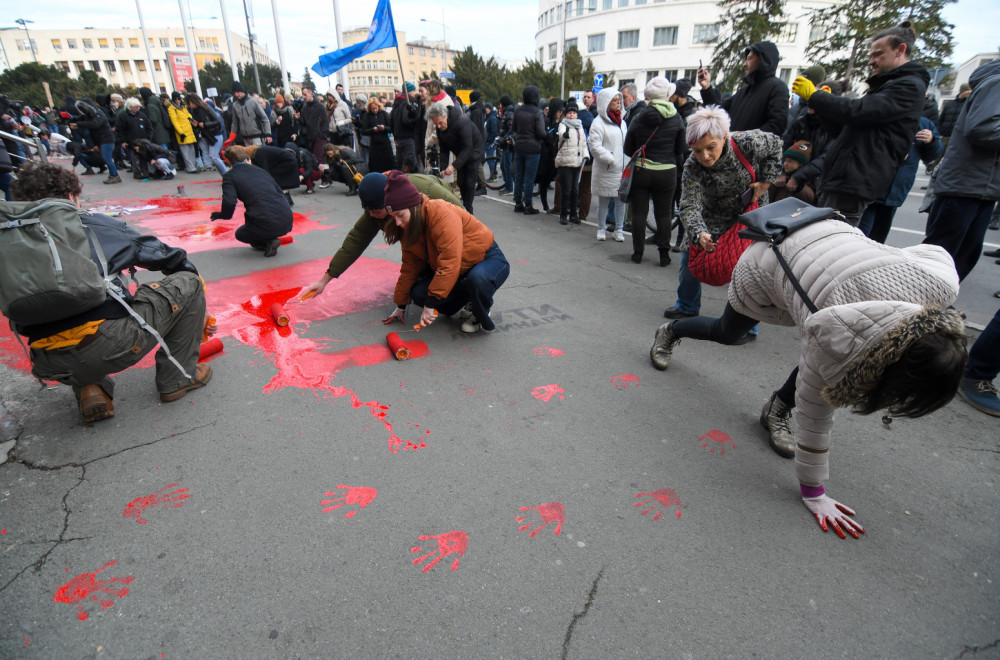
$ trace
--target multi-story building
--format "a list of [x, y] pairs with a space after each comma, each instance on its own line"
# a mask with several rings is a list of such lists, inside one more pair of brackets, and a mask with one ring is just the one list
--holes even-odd
[[448, 72], [452, 72], [454, 60], [459, 51], [449, 49], [447, 42], [431, 40], [422, 37], [416, 41], [406, 42], [404, 61], [406, 65], [406, 79], [418, 81], [426, 74]]
[[[646, 81], [661, 74], [673, 81], [684, 76], [694, 82], [699, 62], [709, 68], [714, 47], [720, 35], [720, 9], [713, 0], [570, 0], [540, 0], [536, 46], [536, 59], [546, 66], [561, 66], [564, 50], [575, 46], [584, 57], [590, 58], [598, 72], [615, 72], [617, 86], [634, 81], [641, 91]], [[818, 36], [810, 26], [809, 17], [812, 10], [831, 6], [841, 0], [788, 0], [785, 4], [785, 24], [773, 38], [781, 55], [777, 75], [788, 84], [809, 64], [804, 54], [810, 40]]]
[[[353, 61], [346, 66], [349, 88], [352, 94], [362, 93], [367, 96], [374, 95], [392, 98], [394, 92], [405, 80], [418, 81], [423, 73], [451, 71], [454, 59], [458, 51], [450, 50], [446, 42], [428, 40], [422, 37], [419, 41], [407, 42], [403, 31], [397, 31], [398, 53], [395, 47], [375, 51]], [[369, 28], [365, 27], [343, 32], [343, 41], [346, 47], [367, 39]], [[400, 66], [400, 56], [402, 60], [402, 70]]]
[[[0, 29], [1, 55], [5, 58], [7, 67], [14, 68], [23, 63], [37, 60], [40, 64], [58, 66], [74, 78], [86, 70], [94, 71], [110, 83], [124, 88], [143, 86], [169, 93], [182, 87], [185, 70], [190, 75], [189, 55], [183, 28], [147, 29], [148, 42], [157, 85], [153, 84], [141, 28], [106, 29], [102, 28], [89, 28], [66, 30], [30, 30], [31, 45], [23, 28]], [[201, 68], [206, 62], [219, 59], [228, 61], [229, 55], [224, 30], [192, 28], [191, 32], [197, 65]], [[237, 63], [251, 64], [250, 41], [245, 37], [229, 31]], [[263, 46], [255, 42], [254, 48], [257, 63], [277, 66]]]

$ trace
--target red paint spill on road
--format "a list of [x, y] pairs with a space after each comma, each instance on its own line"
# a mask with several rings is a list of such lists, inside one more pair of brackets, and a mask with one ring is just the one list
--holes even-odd
[[358, 509], [354, 509], [347, 512], [344, 517], [349, 519], [356, 514], [359, 510], [364, 508], [374, 500], [377, 495], [377, 489], [369, 487], [358, 486], [354, 487], [343, 485], [337, 485], [336, 488], [344, 490], [346, 492], [326, 492], [325, 496], [333, 498], [319, 502], [322, 505], [334, 504], [323, 509], [323, 513], [327, 513], [345, 506], [354, 504], [358, 505]]
[[550, 401], [554, 396], [558, 396], [559, 399], [564, 399], [564, 389], [560, 386], [556, 384], [552, 384], [548, 385], [540, 386], [534, 388], [531, 393], [538, 400], [546, 402]]
[[624, 374], [612, 377], [609, 382], [619, 389], [627, 389], [631, 384], [638, 388], [640, 384], [640, 380], [638, 376], [634, 374]]
[[81, 574], [73, 578], [57, 590], [53, 598], [54, 602], [77, 605], [78, 612], [77, 617], [81, 621], [89, 618], [89, 614], [83, 609], [82, 604], [88, 600], [92, 600], [98, 603], [102, 611], [114, 605], [113, 598], [120, 598], [129, 593], [129, 588], [117, 588], [113, 585], [130, 585], [135, 578], [131, 576], [105, 579], [96, 579], [98, 574], [108, 568], [117, 564], [117, 559], [107, 563], [96, 571]]
[[715, 454], [717, 449], [720, 455], [725, 455], [726, 445], [727, 443], [731, 445], [733, 450], [736, 450], [737, 448], [729, 435], [719, 430], [714, 429], [709, 431], [698, 439], [701, 443], [701, 449], [706, 449], [711, 445], [710, 453]]
[[533, 351], [535, 355], [547, 358], [551, 358], [558, 357], [564, 355], [564, 351], [563, 350], [547, 347], [535, 347]]
[[169, 489], [175, 488], [178, 484], [170, 484], [152, 494], [138, 498], [129, 503], [122, 513], [123, 517], [130, 518], [135, 518], [137, 523], [144, 524], [149, 522], [142, 517], [147, 508], [180, 508], [190, 496], [187, 488], [181, 488], [168, 492]]
[[533, 507], [520, 507], [518, 511], [531, 512], [526, 516], [519, 516], [515, 518], [516, 522], [528, 521], [523, 525], [518, 527], [518, 531], [526, 531], [533, 525], [539, 525], [528, 533], [529, 538], [533, 538], [543, 529], [555, 521], [554, 535], [559, 535], [563, 524], [566, 519], [566, 513], [564, 505], [559, 502], [552, 502]]
[[[464, 556], [468, 546], [468, 534], [462, 531], [455, 530], [439, 535], [420, 535], [417, 540], [437, 540], [437, 548], [424, 555], [412, 560], [413, 565], [419, 564], [436, 554], [438, 554], [428, 564], [422, 567], [422, 572], [428, 572], [439, 562], [444, 558], [453, 554], [457, 555], [451, 566], [452, 572], [458, 569], [460, 558]], [[411, 547], [411, 554], [420, 552], [424, 549], [419, 546]]]
[[671, 507], [676, 506], [676, 518], [681, 519], [681, 501], [674, 490], [668, 488], [664, 488], [647, 493], [639, 493], [634, 496], [637, 498], [647, 498], [634, 503], [634, 507], [647, 507], [640, 513], [644, 516], [655, 511], [652, 519], [657, 522], [661, 519], [663, 512]]

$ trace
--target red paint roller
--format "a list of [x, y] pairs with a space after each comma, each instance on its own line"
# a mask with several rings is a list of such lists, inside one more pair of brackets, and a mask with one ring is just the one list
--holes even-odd
[[286, 236], [279, 237], [280, 244], [283, 245], [287, 245], [293, 242], [294, 242], [294, 238], [290, 235], [284, 235]]
[[222, 351], [224, 348], [223, 342], [218, 338], [212, 338], [200, 345], [199, 354], [199, 361], [202, 361], [211, 356]]
[[274, 303], [271, 305], [270, 312], [272, 317], [276, 324], [283, 327], [289, 325], [289, 316], [281, 303]]
[[400, 338], [398, 333], [394, 332], [386, 335], [386, 340], [390, 350], [396, 358], [398, 360], [405, 360], [409, 358], [411, 350], [404, 341]]

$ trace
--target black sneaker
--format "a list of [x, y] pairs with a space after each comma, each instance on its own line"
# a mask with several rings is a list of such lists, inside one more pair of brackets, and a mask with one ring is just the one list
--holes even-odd
[[698, 313], [686, 313], [681, 310], [676, 305], [668, 308], [664, 311], [664, 317], [670, 319], [679, 319], [690, 318], [698, 316]]
[[172, 173], [168, 173], [163, 177], [165, 181], [166, 180], [171, 180], [175, 178], [175, 175]]
[[521, 204], [516, 204], [514, 208], [514, 212], [517, 213], [522, 213], [525, 211], [525, 207]]
[[268, 242], [264, 251], [264, 257], [271, 257], [275, 256], [280, 246], [280, 239], [276, 238]]
[[527, 216], [528, 215], [532, 215], [539, 214], [539, 210], [532, 206], [526, 206], [523, 210], [523, 214]]

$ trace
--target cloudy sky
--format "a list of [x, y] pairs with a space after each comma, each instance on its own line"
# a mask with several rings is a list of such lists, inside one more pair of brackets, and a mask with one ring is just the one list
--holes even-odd
[[[449, 43], [458, 50], [470, 45], [483, 57], [493, 55], [502, 60], [519, 60], [533, 56], [539, 4], [537, 0], [504, 0], [485, 2], [478, 0], [393, 0], [392, 7], [397, 30], [405, 31], [407, 39], [414, 40], [423, 36], [440, 40], [444, 21]], [[310, 0], [304, 3], [282, 0], [278, 3], [288, 69], [296, 79], [301, 78], [303, 70], [316, 62], [324, 47], [335, 50], [333, 0]], [[2, 27], [13, 27], [14, 18], [34, 20], [33, 29], [53, 29], [86, 27], [138, 27], [135, 0], [99, 0], [93, 3], [74, 0], [47, 0], [39, 3], [21, 3], [16, 15], [6, 11]], [[960, 0], [947, 9], [946, 16], [955, 26], [956, 49], [954, 60], [959, 64], [979, 51], [996, 51], [1000, 44], [996, 26], [1000, 24], [1000, 3], [996, 0]], [[271, 6], [269, 0], [246, 0], [251, 10], [253, 30], [267, 47], [273, 59], [279, 59]], [[140, 0], [147, 27], [181, 27], [179, 3], [172, 0]], [[365, 26], [370, 23], [377, 0], [340, 0], [342, 29]], [[222, 28], [219, 0], [183, 0], [196, 27]], [[226, 5], [231, 30], [245, 33], [246, 24], [241, 0], [223, 0]]]

